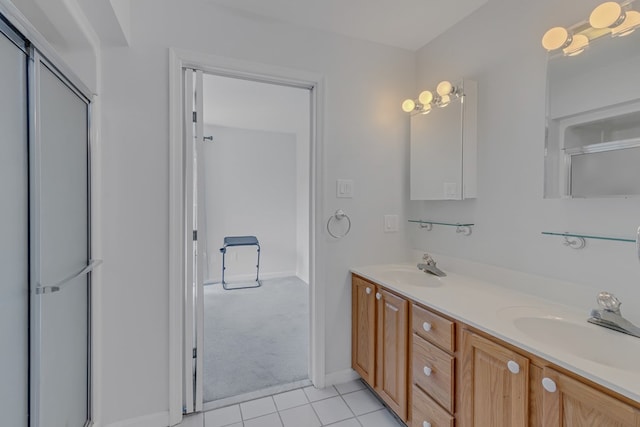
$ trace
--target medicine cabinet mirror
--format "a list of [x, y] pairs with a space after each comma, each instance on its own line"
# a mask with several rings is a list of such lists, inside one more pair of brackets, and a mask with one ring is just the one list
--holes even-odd
[[623, 197], [640, 195], [640, 31], [622, 37], [603, 36], [593, 41], [585, 51], [576, 56], [550, 55], [548, 60], [547, 81], [547, 110], [545, 162], [545, 198], [565, 197], [572, 198]]
[[476, 136], [477, 118], [477, 82], [465, 80], [454, 85], [462, 95], [451, 100], [451, 104], [441, 107], [437, 106], [429, 110], [428, 114], [417, 113], [411, 116], [410, 147], [410, 200], [460, 200], [476, 197], [476, 174], [477, 140]]

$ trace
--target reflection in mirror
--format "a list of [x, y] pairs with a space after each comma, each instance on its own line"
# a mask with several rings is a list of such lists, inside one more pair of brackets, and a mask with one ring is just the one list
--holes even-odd
[[624, 37], [603, 36], [591, 41], [588, 48], [578, 56], [564, 56], [562, 52], [549, 56], [547, 78], [547, 128], [545, 158], [545, 197], [619, 197], [640, 195], [640, 99], [640, 29]]

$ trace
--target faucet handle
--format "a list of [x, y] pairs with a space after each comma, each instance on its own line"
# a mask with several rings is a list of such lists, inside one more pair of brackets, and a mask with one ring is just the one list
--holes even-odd
[[621, 301], [617, 299], [614, 295], [605, 291], [603, 291], [598, 294], [597, 301], [598, 305], [604, 309], [610, 311], [615, 312], [619, 312], [620, 310]]
[[435, 265], [436, 263], [434, 259], [432, 258], [430, 254], [426, 253], [424, 253], [422, 260], [428, 265]]

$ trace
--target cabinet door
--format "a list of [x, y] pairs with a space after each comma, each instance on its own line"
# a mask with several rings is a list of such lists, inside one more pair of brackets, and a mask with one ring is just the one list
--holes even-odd
[[550, 368], [544, 368], [543, 379], [544, 390], [543, 399], [543, 426], [548, 427], [636, 427], [640, 426], [640, 410], [599, 391], [581, 382], [560, 373]]
[[376, 298], [378, 303], [377, 310], [378, 333], [376, 358], [377, 372], [375, 389], [397, 415], [405, 421], [407, 418], [407, 382], [408, 372], [407, 368], [408, 348], [408, 302], [403, 299], [381, 289], [377, 289]]
[[375, 384], [375, 310], [376, 306], [375, 302], [376, 286], [356, 276], [353, 276], [352, 283], [352, 367], [372, 388]]
[[490, 427], [516, 427], [528, 425], [528, 396], [529, 360], [518, 354], [493, 342], [465, 330], [463, 334], [462, 379], [462, 417], [464, 421], [463, 426]]

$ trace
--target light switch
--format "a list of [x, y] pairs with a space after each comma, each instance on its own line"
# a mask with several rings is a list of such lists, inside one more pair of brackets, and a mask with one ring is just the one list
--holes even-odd
[[398, 215], [384, 215], [384, 233], [398, 232], [399, 230], [399, 219]]
[[354, 184], [353, 180], [343, 179], [338, 179], [336, 186], [336, 197], [341, 198], [352, 198], [354, 193]]

